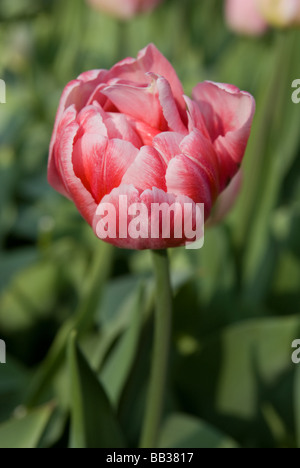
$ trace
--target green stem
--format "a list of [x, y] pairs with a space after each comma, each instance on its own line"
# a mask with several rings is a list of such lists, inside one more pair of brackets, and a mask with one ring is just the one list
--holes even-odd
[[171, 332], [172, 308], [172, 293], [168, 257], [167, 251], [152, 251], [153, 261], [156, 280], [156, 289], [157, 293], [156, 302], [155, 329], [152, 365], [148, 398], [141, 441], [141, 448], [155, 448], [162, 415], [164, 400], [166, 379], [168, 366]]

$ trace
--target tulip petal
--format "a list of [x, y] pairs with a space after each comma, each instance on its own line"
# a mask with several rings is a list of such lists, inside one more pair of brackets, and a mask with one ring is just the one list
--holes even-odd
[[69, 197], [68, 191], [63, 181], [59, 171], [60, 143], [61, 138], [63, 133], [68, 125], [75, 121], [77, 113], [76, 112], [75, 106], [70, 106], [64, 113], [61, 119], [57, 124], [57, 128], [52, 137], [50, 146], [48, 166], [48, 181], [51, 186], [60, 193], [65, 196]]
[[243, 176], [241, 169], [233, 178], [228, 186], [222, 193], [218, 199], [214, 208], [211, 216], [208, 222], [209, 226], [212, 226], [216, 224], [221, 222], [226, 215], [230, 212], [234, 205], [241, 189]]
[[90, 191], [97, 203], [108, 193], [114, 188], [119, 186], [126, 171], [133, 162], [139, 152], [131, 143], [117, 139], [109, 140], [97, 134], [84, 134], [76, 143], [74, 147], [73, 160], [75, 173], [82, 181], [87, 190]]
[[133, 185], [141, 192], [144, 190], [156, 187], [166, 191], [166, 182], [165, 180], [166, 166], [159, 154], [155, 149], [149, 146], [144, 146], [140, 151], [134, 162], [127, 171], [123, 177], [122, 184], [129, 185]]
[[[185, 231], [184, 227], [185, 219], [184, 205], [188, 207], [187, 213], [191, 216], [193, 229], [195, 228], [196, 210], [196, 205], [191, 199], [185, 196], [176, 196], [172, 194], [168, 194], [162, 190], [155, 188], [145, 191], [141, 194], [133, 185], [121, 185], [103, 198], [97, 209], [93, 222], [93, 230], [99, 238], [99, 223], [102, 217], [100, 214], [101, 207], [105, 212], [109, 211], [110, 213], [107, 225], [107, 236], [104, 240], [118, 247], [122, 248], [138, 250], [153, 249], [163, 249], [181, 246], [191, 240], [185, 238]], [[130, 225], [135, 216], [128, 214], [128, 208], [135, 204], [141, 204], [143, 208], [138, 215], [140, 222], [141, 237], [133, 238], [130, 234]], [[152, 206], [162, 205], [167, 211], [173, 205], [174, 211], [168, 220]], [[176, 238], [175, 233], [181, 232], [181, 238]], [[165, 226], [169, 232], [166, 237]], [[106, 210], [107, 206], [113, 209]], [[154, 232], [159, 235], [153, 235]]]
[[155, 149], [159, 152], [166, 164], [168, 164], [170, 160], [176, 156], [181, 154], [182, 152], [180, 148], [180, 145], [184, 137], [183, 135], [178, 133], [172, 132], [165, 132], [156, 136], [153, 140], [153, 145]]
[[127, 59], [114, 66], [110, 71], [108, 79], [115, 78], [119, 78], [132, 81], [136, 83], [141, 83], [145, 82], [145, 73], [150, 72], [164, 77], [169, 83], [181, 116], [183, 123], [187, 125], [187, 117], [186, 108], [183, 96], [183, 87], [174, 69], [170, 63], [152, 43], [138, 53], [138, 59]]
[[156, 82], [159, 98], [165, 119], [167, 121], [169, 129], [175, 132], [181, 133], [185, 136], [188, 132], [186, 127], [182, 122], [180, 114], [174, 98], [171, 87], [167, 80], [163, 77], [154, 74], [150, 74], [157, 80]]
[[167, 130], [167, 124], [164, 117], [159, 99], [155, 81], [153, 79], [151, 85], [141, 86], [134, 86], [134, 84], [126, 84], [123, 82], [119, 82], [108, 86], [102, 90], [103, 94], [108, 97], [111, 102], [116, 106], [119, 111], [139, 121], [145, 122], [152, 127], [162, 130]]
[[180, 145], [181, 153], [186, 156], [187, 156], [202, 169], [206, 172], [207, 175], [210, 182], [210, 187], [214, 198], [216, 198], [219, 193], [219, 167], [217, 155], [214, 149], [213, 145], [210, 140], [203, 136], [198, 130], [193, 130], [188, 136], [184, 138]]
[[132, 143], [135, 147], [139, 149], [143, 144], [141, 139], [137, 132], [131, 124], [129, 119], [127, 119], [125, 115], [116, 113], [107, 113], [106, 115], [105, 124], [107, 128], [109, 138], [111, 139], [116, 138], [124, 140]]
[[192, 199], [196, 203], [203, 203], [205, 206], [205, 218], [209, 216], [211, 209], [213, 200], [210, 185], [210, 180], [205, 170], [187, 156], [183, 155], [179, 155], [171, 160], [167, 169], [166, 178], [168, 193], [172, 193], [176, 195], [184, 195]]
[[250, 134], [255, 110], [255, 102], [252, 96], [248, 93], [239, 91], [236, 87], [229, 85], [217, 83], [205, 82], [200, 84], [193, 90], [193, 97], [199, 105], [204, 117], [205, 123], [218, 156], [220, 168], [221, 182], [221, 189], [225, 188], [228, 182], [237, 172], [244, 155]]
[[190, 132], [194, 130], [194, 129], [198, 129], [206, 138], [210, 138], [210, 136], [205, 123], [204, 117], [197, 102], [191, 100], [189, 97], [185, 96], [185, 101], [187, 106], [188, 112], [188, 127]]
[[78, 210], [88, 223], [91, 225], [97, 206], [94, 199], [87, 189], [84, 186], [81, 180], [75, 175], [72, 159], [73, 147], [74, 139], [78, 130], [78, 124], [75, 121], [66, 128], [61, 136], [59, 152], [59, 169], [61, 176], [68, 191], [68, 195], [74, 202]]

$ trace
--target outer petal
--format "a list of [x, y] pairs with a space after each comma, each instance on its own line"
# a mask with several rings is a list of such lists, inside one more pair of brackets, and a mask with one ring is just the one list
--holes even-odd
[[154, 187], [159, 188], [166, 191], [166, 183], [165, 178], [166, 170], [166, 166], [159, 154], [155, 149], [149, 146], [144, 146], [135, 160], [123, 177], [122, 184], [127, 185], [132, 185], [141, 192], [147, 189], [151, 189]]
[[211, 210], [213, 198], [211, 191], [211, 183], [206, 171], [187, 156], [181, 155], [172, 159], [169, 164], [166, 175], [166, 179], [168, 192], [177, 195], [187, 196], [196, 203], [204, 203], [205, 207], [205, 218], [209, 216]]
[[75, 175], [72, 158], [74, 139], [78, 130], [78, 124], [75, 121], [65, 128], [60, 140], [59, 157], [59, 170], [65, 186], [68, 191], [68, 195], [74, 202], [78, 210], [90, 225], [91, 225], [97, 206], [94, 199], [84, 186], [80, 179]]
[[211, 216], [208, 222], [209, 226], [214, 225], [222, 221], [225, 216], [230, 212], [233, 207], [240, 192], [242, 184], [243, 176], [241, 169], [235, 176], [232, 180], [227, 188], [223, 192], [218, 199], [214, 208]]
[[180, 147], [182, 154], [186, 155], [203, 170], [206, 172], [210, 185], [211, 192], [213, 196], [213, 199], [215, 199], [219, 193], [220, 188], [219, 179], [219, 167], [217, 155], [212, 144], [210, 140], [203, 136], [198, 130], [194, 130], [181, 142]]
[[75, 174], [81, 179], [83, 184], [92, 195], [97, 203], [114, 188], [119, 186], [126, 171], [136, 158], [138, 151], [131, 143], [117, 139], [113, 140], [108, 140], [96, 134], [91, 134], [85, 133], [82, 138], [78, 140], [74, 147], [73, 161]]
[[[156, 188], [152, 190], [147, 190], [141, 194], [134, 186], [122, 185], [119, 188], [115, 189], [108, 195], [104, 197], [98, 208], [107, 204], [114, 207], [116, 216], [111, 221], [113, 225], [116, 221], [116, 234], [109, 228], [107, 238], [103, 240], [121, 248], [140, 250], [151, 249], [162, 249], [181, 246], [190, 241], [184, 237], [184, 203], [188, 206], [192, 215], [192, 221], [195, 222], [196, 207], [193, 201], [187, 197], [183, 196], [176, 196], [172, 194], [168, 194], [163, 191]], [[127, 208], [136, 203], [141, 204], [146, 208], [145, 215], [141, 220], [141, 230], [145, 238], [141, 238], [135, 239], [130, 236], [128, 227], [134, 217], [127, 214]], [[170, 238], [164, 238], [162, 231], [162, 220], [160, 215], [158, 220], [155, 216], [151, 216], [152, 204], [166, 204], [167, 207], [172, 205], [177, 202], [174, 216], [170, 216]], [[98, 224], [101, 220], [98, 209], [93, 221], [93, 227], [95, 234], [99, 233]], [[158, 238], [154, 238], [152, 234], [153, 225], [157, 223], [159, 235]], [[175, 238], [174, 231], [181, 228], [182, 232], [182, 238]], [[125, 197], [126, 203], [126, 208], [121, 200], [121, 196]]]
[[219, 83], [204, 82], [199, 84], [193, 91], [193, 97], [200, 107], [204, 117], [205, 122], [219, 159], [221, 182], [221, 189], [225, 188], [229, 181], [236, 173], [242, 161], [251, 131], [251, 127], [255, 111], [255, 102], [252, 96], [246, 92], [242, 92], [233, 86]]
[[174, 69], [170, 63], [153, 44], [151, 44], [139, 52], [137, 60], [133, 59], [127, 59], [114, 66], [109, 72], [108, 79], [117, 78], [133, 81], [137, 83], [143, 83], [145, 80], [145, 73], [150, 72], [164, 77], [169, 82], [184, 125], [187, 123], [187, 119], [186, 108], [183, 96], [183, 87]]
[[268, 26], [267, 22], [264, 19], [259, 10], [255, 0], [226, 0], [226, 17], [228, 26], [235, 32], [244, 34], [249, 35], [262, 35], [267, 30]]
[[51, 186], [60, 193], [65, 196], [69, 197], [68, 189], [66, 187], [63, 181], [62, 177], [60, 173], [60, 165], [59, 161], [61, 140], [63, 134], [66, 128], [70, 124], [75, 121], [76, 117], [76, 111], [75, 106], [71, 106], [66, 110], [61, 119], [58, 123], [57, 128], [52, 137], [48, 165], [48, 181]]
[[71, 107], [74, 114], [73, 119], [74, 121], [76, 113], [80, 111], [87, 103], [91, 94], [96, 86], [102, 81], [104, 81], [107, 73], [105, 70], [94, 70], [81, 74], [77, 80], [70, 81], [62, 93], [56, 117], [49, 150], [49, 183], [57, 190], [65, 196], [66, 192], [64, 186], [60, 184], [59, 179], [55, 173], [55, 146], [60, 137], [60, 133], [65, 126], [68, 119], [62, 119], [67, 109]]

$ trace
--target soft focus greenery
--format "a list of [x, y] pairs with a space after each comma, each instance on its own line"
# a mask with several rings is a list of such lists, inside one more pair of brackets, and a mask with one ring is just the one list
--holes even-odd
[[291, 364], [292, 341], [300, 337], [300, 106], [291, 103], [292, 81], [300, 77], [300, 31], [272, 32], [259, 40], [234, 36], [224, 25], [223, 0], [168, 0], [152, 14], [140, 17], [125, 25], [89, 9], [83, 0], [0, 0], [0, 77], [7, 82], [7, 104], [0, 104], [0, 336], [7, 344], [7, 365], [0, 364], [0, 447], [137, 447], [141, 432], [149, 374], [152, 343], [154, 295], [150, 253], [116, 250], [96, 239], [71, 203], [54, 192], [47, 184], [47, 153], [59, 97], [66, 83], [86, 69], [111, 67], [117, 60], [129, 55], [133, 56], [149, 42], [154, 42], [173, 63], [188, 95], [197, 83], [206, 79], [232, 83], [252, 93], [257, 101], [257, 111], [251, 139], [244, 165], [244, 188], [236, 207], [223, 224], [206, 230], [205, 247], [199, 251], [176, 250], [171, 252], [175, 302], [171, 359], [164, 419], [159, 443], [160, 447], [300, 447], [299, 365]]

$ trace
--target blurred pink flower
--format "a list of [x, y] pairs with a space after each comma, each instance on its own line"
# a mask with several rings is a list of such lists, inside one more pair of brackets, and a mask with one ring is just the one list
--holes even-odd
[[[173, 67], [154, 45], [150, 45], [139, 53], [137, 59], [127, 58], [109, 70], [97, 70], [86, 72], [67, 85], [63, 93], [58, 110], [50, 148], [48, 176], [50, 184], [58, 191], [73, 201], [82, 215], [98, 235], [99, 210], [108, 205], [113, 206], [120, 222], [117, 228], [118, 233], [121, 224], [128, 226], [128, 218], [121, 207], [120, 199], [125, 197], [129, 204], [141, 204], [148, 207], [152, 204], [163, 204], [168, 207], [176, 203], [181, 205], [188, 204], [193, 214], [197, 203], [205, 205], [205, 219], [209, 218], [213, 206], [239, 170], [246, 148], [251, 129], [255, 106], [254, 97], [232, 85], [208, 82], [199, 83], [195, 88], [191, 99], [184, 95], [183, 87]], [[151, 237], [139, 239], [108, 236], [105, 240], [119, 247], [134, 249], [159, 249], [184, 245], [188, 238], [174, 236], [166, 240], [160, 231], [158, 238]], [[221, 207], [223, 213], [229, 209], [238, 192], [235, 184], [227, 192]], [[146, 214], [141, 223], [143, 229], [150, 224]], [[175, 215], [172, 221], [171, 233], [178, 224]]]
[[262, 16], [259, 10], [257, 5], [256, 0], [226, 0], [226, 17], [229, 28], [238, 33], [249, 35], [262, 35], [268, 29], [268, 24]]
[[300, 24], [300, 0], [226, 0], [226, 17], [228, 25], [233, 30], [238, 33], [249, 35], [261, 35], [267, 30], [269, 26], [282, 27], [289, 27]]
[[86, 0], [90, 5], [96, 9], [103, 11], [117, 17], [121, 19], [129, 19], [133, 18], [137, 14], [145, 12], [150, 11], [156, 7], [163, 0]]

